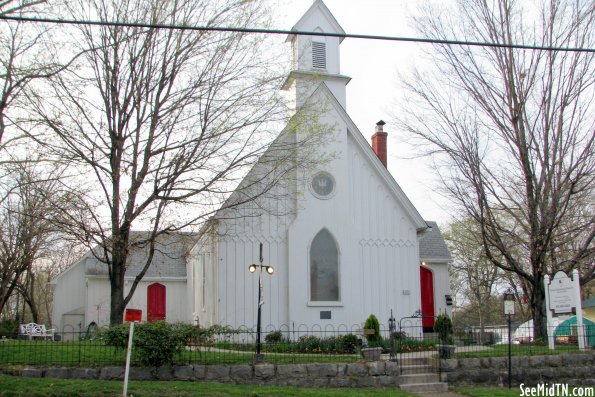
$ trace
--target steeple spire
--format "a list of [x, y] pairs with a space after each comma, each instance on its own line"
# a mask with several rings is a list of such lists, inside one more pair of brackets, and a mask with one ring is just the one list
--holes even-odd
[[[299, 108], [317, 87], [324, 82], [342, 106], [346, 108], [346, 85], [351, 79], [340, 74], [340, 45], [343, 39], [338, 37], [300, 35], [290, 34], [287, 39], [292, 44], [292, 71], [284, 84], [283, 88], [291, 92], [295, 103], [295, 109]], [[322, 0], [315, 0], [313, 4], [293, 27], [293, 31], [331, 33], [345, 34], [345, 32], [328, 9]]]

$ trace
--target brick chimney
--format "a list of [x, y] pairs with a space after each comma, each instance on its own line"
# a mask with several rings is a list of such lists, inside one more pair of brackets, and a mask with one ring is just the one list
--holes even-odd
[[386, 123], [380, 119], [376, 124], [375, 132], [371, 139], [372, 143], [372, 147], [374, 151], [384, 166], [387, 167], [387, 133], [383, 131], [383, 127]]

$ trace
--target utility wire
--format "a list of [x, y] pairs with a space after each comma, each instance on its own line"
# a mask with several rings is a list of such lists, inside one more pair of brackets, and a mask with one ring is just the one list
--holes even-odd
[[73, 25], [104, 26], [140, 28], [198, 31], [209, 31], [242, 33], [263, 34], [290, 35], [317, 36], [362, 39], [407, 42], [452, 45], [489, 47], [534, 50], [574, 52], [588, 52], [595, 53], [595, 48], [584, 48], [556, 47], [535, 45], [513, 44], [481, 42], [462, 41], [458, 40], [434, 39], [357, 34], [316, 32], [289, 30], [227, 27], [199, 26], [122, 22], [94, 21], [45, 18], [38, 18], [8, 15], [0, 15], [0, 20], [27, 22], [48, 23]]

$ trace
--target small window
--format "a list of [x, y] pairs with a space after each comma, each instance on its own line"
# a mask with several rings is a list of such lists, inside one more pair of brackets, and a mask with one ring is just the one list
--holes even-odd
[[313, 68], [320, 69], [326, 69], [326, 43], [312, 41], [312, 64]]
[[328, 230], [323, 229], [315, 236], [310, 249], [310, 301], [335, 302], [339, 301], [339, 263], [338, 259], [339, 255], [338, 248], [334, 239]]

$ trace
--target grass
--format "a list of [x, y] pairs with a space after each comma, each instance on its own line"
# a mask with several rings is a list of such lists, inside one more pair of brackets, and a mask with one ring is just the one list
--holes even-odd
[[[266, 397], [278, 396], [317, 397], [362, 397], [371, 395], [381, 397], [409, 397], [413, 395], [395, 388], [387, 389], [376, 388], [372, 389], [322, 388], [305, 388], [262, 386], [246, 386], [191, 382], [170, 381], [166, 382], [148, 381], [130, 381], [127, 395], [137, 397], [178, 397], [195, 396], [212, 397], [235, 396]], [[0, 375], [0, 383], [2, 387], [0, 391], [0, 397], [56, 397], [60, 396], [103, 397], [121, 396], [123, 385], [122, 381], [74, 380], [64, 380], [44, 378], [29, 378], [24, 382], [23, 378], [4, 375]]]
[[[525, 356], [546, 355], [570, 353], [576, 353], [580, 351], [577, 346], [571, 345], [561, 346], [557, 346], [555, 350], [550, 350], [546, 344], [546, 346], [540, 345], [511, 345], [511, 355], [516, 356]], [[455, 353], [455, 358], [470, 358], [493, 357], [501, 357], [508, 356], [508, 345], [492, 345], [489, 349], [460, 353]]]
[[511, 389], [505, 388], [471, 387], [462, 387], [453, 389], [456, 392], [467, 396], [478, 397], [518, 397], [520, 394], [520, 389], [517, 387], [512, 387]]
[[[110, 365], [123, 365], [125, 361], [125, 350], [105, 345], [101, 341], [51, 342], [35, 340], [31, 341], [8, 341], [0, 342], [0, 365], [32, 365], [49, 366], [53, 365], [68, 366], [99, 367]], [[222, 349], [213, 349], [209, 351], [189, 350], [183, 352], [176, 357], [176, 363], [183, 364], [187, 363], [202, 364], [250, 364], [253, 360], [253, 351], [242, 352]], [[354, 362], [359, 360], [359, 355], [293, 354], [277, 354], [271, 353], [265, 355], [267, 362], [274, 364], [307, 363], [337, 363]], [[133, 363], [138, 363], [138, 359], [133, 353]]]
[[[99, 367], [111, 365], [123, 365], [125, 361], [125, 350], [105, 345], [102, 341], [51, 342], [38, 340], [28, 341], [11, 341], [0, 341], [0, 365], [33, 365], [50, 366], [54, 365], [65, 366]], [[234, 346], [222, 345], [218, 348], [211, 348], [207, 350], [187, 350], [178, 355], [175, 360], [177, 364], [250, 364], [253, 360], [253, 348], [246, 347], [246, 351], [234, 350]], [[307, 363], [342, 363], [355, 362], [360, 359], [359, 354], [327, 354], [281, 353], [269, 352], [265, 354], [267, 363], [276, 364]], [[524, 356], [569, 353], [578, 352], [578, 347], [570, 345], [559, 346], [554, 350], [549, 350], [547, 346], [535, 345], [512, 345], [512, 356]], [[508, 345], [492, 345], [488, 349], [454, 354], [456, 358], [502, 357], [508, 355]], [[133, 351], [133, 363], [140, 363]], [[411, 352], [418, 349], [422, 346], [411, 346]]]
[[125, 361], [125, 351], [96, 342], [91, 341], [71, 342], [50, 342], [38, 340], [33, 340], [29, 341], [5, 341], [0, 343], [0, 364], [26, 364], [49, 365], [70, 365], [77, 366], [80, 364], [88, 366], [122, 365]]

